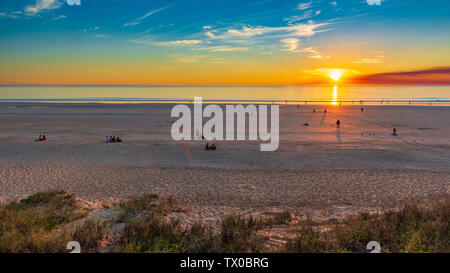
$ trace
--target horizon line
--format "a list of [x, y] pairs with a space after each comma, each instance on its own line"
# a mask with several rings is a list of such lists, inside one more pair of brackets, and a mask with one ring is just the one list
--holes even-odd
[[331, 83], [322, 83], [320, 84], [316, 83], [294, 84], [0, 84], [0, 87], [37, 87], [41, 86], [54, 87], [246, 87], [263, 87], [272, 86], [276, 87], [301, 86], [332, 86], [336, 85], [341, 86], [450, 86], [450, 83], [443, 84], [441, 83], [427, 83], [419, 84], [409, 83], [397, 83], [399, 84], [391, 83], [341, 83], [343, 84], [329, 82]]

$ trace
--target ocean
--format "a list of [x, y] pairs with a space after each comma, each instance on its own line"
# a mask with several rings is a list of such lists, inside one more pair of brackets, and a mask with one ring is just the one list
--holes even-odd
[[411, 105], [421, 104], [450, 105], [450, 86], [417, 86], [395, 85], [360, 85], [296, 86], [9, 86], [0, 86], [0, 101], [37, 102], [88, 102], [111, 103], [146, 103], [169, 102], [190, 102], [196, 97], [202, 97], [203, 101], [238, 103], [276, 103], [299, 104], [321, 104], [325, 103], [340, 104], [381, 104], [385, 105], [392, 104], [396, 105], [403, 104]]

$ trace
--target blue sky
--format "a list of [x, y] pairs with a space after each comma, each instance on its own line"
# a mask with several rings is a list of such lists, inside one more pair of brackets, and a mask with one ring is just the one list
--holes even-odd
[[[207, 70], [208, 65], [237, 82], [257, 81], [258, 75], [267, 76], [271, 68], [275, 70], [273, 76], [291, 83], [312, 80], [324, 70], [336, 67], [343, 68], [348, 75], [410, 70], [449, 65], [450, 33], [450, 1], [388, 0], [352, 0], [282, 1], [268, 0], [246, 1], [147, 1], [125, 0], [81, 0], [81, 6], [69, 5], [64, 0], [2, 0], [0, 4], [0, 61], [0, 82], [8, 83], [7, 78], [17, 77], [21, 70], [41, 74], [42, 82], [50, 82], [49, 75], [58, 71], [58, 67], [68, 62], [77, 63], [72, 70], [78, 76], [66, 82], [82, 83], [84, 79], [90, 78], [87, 66], [103, 72], [102, 81], [108, 81], [113, 73], [122, 73], [123, 65], [138, 68], [148, 65], [150, 75], [160, 68], [160, 84], [170, 79], [163, 71], [200, 79], [203, 74], [212, 79], [219, 79]], [[232, 70], [235, 65], [242, 66], [242, 72]], [[43, 64], [45, 72], [38, 68], [38, 64]], [[34, 77], [27, 82], [39, 83]], [[413, 55], [418, 62], [410, 62]]]

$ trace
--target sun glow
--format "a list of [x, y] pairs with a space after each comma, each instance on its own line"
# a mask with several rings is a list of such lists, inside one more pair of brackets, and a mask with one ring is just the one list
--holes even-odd
[[328, 76], [336, 82], [338, 81], [344, 72], [344, 70], [336, 69], [332, 69], [328, 74]]

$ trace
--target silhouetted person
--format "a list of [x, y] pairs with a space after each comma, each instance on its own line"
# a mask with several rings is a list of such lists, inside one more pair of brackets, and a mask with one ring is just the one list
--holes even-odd
[[364, 110], [364, 108], [361, 108], [361, 112], [365, 111]]
[[397, 136], [397, 132], [396, 128], [393, 128], [393, 133], [392, 134], [393, 136]]
[[337, 128], [340, 128], [340, 124], [341, 124], [340, 120], [337, 120], [336, 125]]
[[210, 150], [210, 146], [208, 142], [205, 147], [205, 150]]
[[118, 143], [123, 141], [122, 140], [120, 137], [119, 137], [117, 137], [116, 140]]
[[314, 114], [316, 111], [314, 107], [313, 112]]
[[324, 109], [324, 113], [328, 112], [326, 111], [328, 110]]
[[216, 150], [216, 146], [214, 142], [211, 147], [211, 150]]

